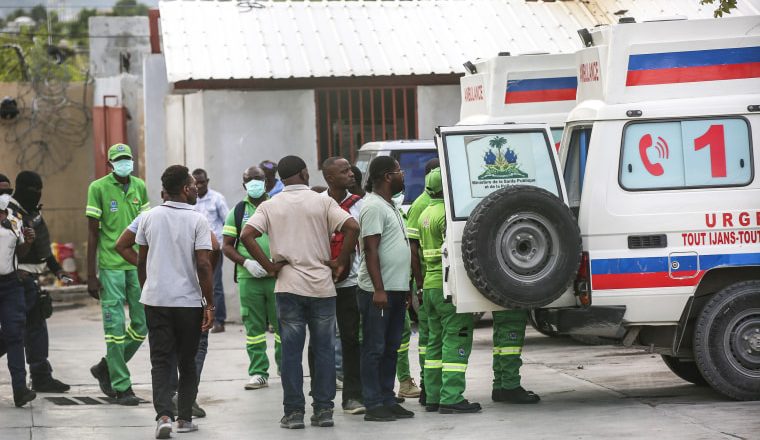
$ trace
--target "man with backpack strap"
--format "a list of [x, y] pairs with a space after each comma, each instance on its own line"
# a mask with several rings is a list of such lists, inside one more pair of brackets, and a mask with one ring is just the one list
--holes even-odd
[[[267, 319], [275, 330], [275, 360], [279, 371], [281, 363], [280, 340], [274, 290], [275, 278], [269, 276], [251, 256], [238, 238], [243, 225], [253, 214], [261, 203], [269, 198], [265, 190], [265, 173], [260, 167], [252, 166], [243, 173], [243, 186], [248, 194], [227, 216], [223, 229], [223, 254], [236, 264], [235, 279], [239, 286], [241, 316], [246, 332], [246, 347], [250, 361], [248, 371], [250, 379], [244, 388], [248, 390], [258, 389], [268, 386], [268, 376], [269, 362], [266, 351]], [[269, 237], [264, 234], [256, 240], [269, 258]]]
[[[344, 412], [352, 414], [363, 414], [365, 410], [361, 400], [360, 358], [359, 329], [359, 312], [356, 299], [357, 279], [359, 260], [354, 253], [350, 272], [344, 280], [339, 281], [335, 284], [337, 293], [336, 304], [336, 315], [341, 341], [343, 368], [343, 378], [342, 405]], [[362, 202], [361, 197], [350, 193], [347, 189], [354, 185], [354, 177], [350, 164], [346, 159], [338, 157], [332, 157], [325, 160], [322, 165], [323, 176], [328, 186], [328, 190], [322, 193], [321, 196], [333, 198], [343, 210], [347, 212], [358, 221]], [[331, 259], [336, 259], [343, 245], [344, 234], [337, 232], [332, 235], [330, 246], [331, 250]]]

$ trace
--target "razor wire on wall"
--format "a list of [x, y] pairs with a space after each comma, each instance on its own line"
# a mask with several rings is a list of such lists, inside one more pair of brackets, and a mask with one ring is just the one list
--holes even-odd
[[0, 134], [16, 155], [16, 162], [21, 169], [33, 170], [44, 176], [55, 174], [67, 168], [71, 162], [76, 149], [82, 147], [89, 137], [91, 116], [87, 105], [87, 89], [90, 82], [89, 75], [84, 81], [81, 96], [74, 96], [70, 90], [71, 76], [71, 66], [66, 66], [65, 59], [72, 55], [59, 47], [36, 44], [25, 53], [18, 45], [7, 44], [0, 46], [0, 50], [14, 52], [13, 62], [0, 67], [4, 70], [18, 69], [23, 80], [17, 83], [15, 94], [3, 97], [0, 103]]

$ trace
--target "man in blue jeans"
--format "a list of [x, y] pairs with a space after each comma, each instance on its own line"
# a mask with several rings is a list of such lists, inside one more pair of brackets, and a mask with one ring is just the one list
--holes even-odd
[[404, 190], [404, 174], [396, 160], [389, 156], [379, 156], [374, 159], [369, 167], [368, 193], [360, 213], [361, 241], [361, 260], [358, 277], [359, 292], [357, 296], [362, 320], [363, 340], [361, 350], [361, 367], [362, 393], [366, 410], [364, 420], [369, 421], [393, 421], [399, 418], [411, 418], [415, 414], [396, 403], [394, 391], [397, 357], [397, 351], [400, 345], [410, 290], [411, 251], [402, 216], [392, 201], [393, 196]]
[[[333, 426], [333, 402], [335, 395], [335, 356], [336, 290], [333, 283], [347, 277], [350, 267], [350, 256], [355, 247], [359, 231], [358, 223], [330, 197], [324, 197], [308, 188], [309, 174], [304, 161], [296, 156], [285, 156], [277, 165], [284, 188], [276, 197], [261, 203], [243, 228], [240, 238], [247, 250], [265, 272], [277, 278], [275, 288], [282, 350], [281, 369], [284, 415], [280, 421], [281, 428], [294, 429], [304, 428], [305, 399], [303, 392], [303, 376], [302, 359], [307, 325], [310, 333], [310, 342], [315, 354], [315, 365], [311, 384], [313, 413], [310, 421], [313, 426], [326, 427]], [[330, 261], [330, 236], [332, 232], [343, 232], [344, 242], [337, 260]], [[265, 233], [269, 235], [271, 262], [267, 257], [255, 239]]]

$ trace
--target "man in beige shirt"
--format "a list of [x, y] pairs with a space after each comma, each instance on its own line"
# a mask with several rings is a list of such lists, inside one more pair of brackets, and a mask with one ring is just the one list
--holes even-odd
[[[336, 296], [334, 282], [342, 280], [350, 270], [350, 258], [359, 233], [359, 224], [331, 198], [321, 196], [308, 188], [309, 174], [304, 161], [296, 156], [285, 156], [278, 164], [279, 173], [285, 188], [278, 196], [262, 203], [243, 228], [240, 239], [253, 258], [270, 274], [277, 277], [275, 289], [282, 348], [281, 374], [282, 378], [284, 414], [280, 422], [281, 427], [291, 429], [304, 428], [305, 399], [303, 392], [302, 356], [307, 325], [310, 331], [310, 339], [315, 355], [314, 376], [311, 383], [314, 413], [311, 419], [311, 425], [323, 427], [333, 426], [332, 412], [335, 393], [335, 355], [334, 351]], [[341, 252], [336, 260], [330, 261], [330, 238], [333, 232], [343, 232], [345, 236]], [[255, 239], [265, 233], [269, 235], [272, 261], [267, 258]]]

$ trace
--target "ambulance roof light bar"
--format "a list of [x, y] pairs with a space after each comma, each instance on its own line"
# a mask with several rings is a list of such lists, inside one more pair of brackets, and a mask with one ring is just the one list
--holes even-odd
[[588, 29], [584, 28], [577, 30], [577, 32], [582, 42], [585, 47], [592, 47], [593, 45], [593, 40], [591, 34]]
[[475, 74], [477, 73], [477, 69], [475, 65], [470, 61], [466, 61], [463, 65], [467, 71], [471, 74]]

